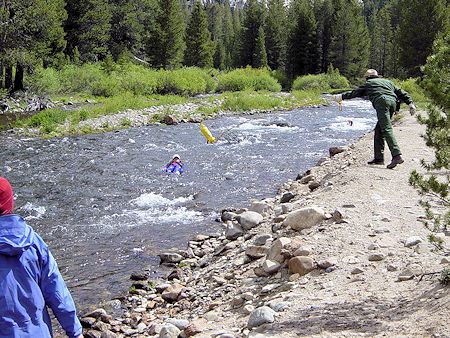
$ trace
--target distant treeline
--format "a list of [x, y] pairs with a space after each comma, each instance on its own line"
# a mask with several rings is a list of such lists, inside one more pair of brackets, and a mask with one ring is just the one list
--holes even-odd
[[245, 1], [213, 0], [201, 1], [187, 0], [2, 0], [0, 4], [0, 87], [9, 90], [23, 90], [25, 74], [41, 67], [60, 69], [70, 63], [78, 64], [102, 61], [108, 58], [133, 60], [153, 68], [175, 69], [185, 65], [203, 68], [230, 69], [251, 66], [255, 68], [269, 68], [284, 74], [291, 80], [300, 75], [325, 73], [331, 64], [350, 80], [359, 77], [367, 67], [377, 68], [382, 75], [400, 78], [419, 75], [436, 37], [448, 25], [449, 11], [448, 0], [292, 0], [288, 2], [281, 0], [249, 0]]

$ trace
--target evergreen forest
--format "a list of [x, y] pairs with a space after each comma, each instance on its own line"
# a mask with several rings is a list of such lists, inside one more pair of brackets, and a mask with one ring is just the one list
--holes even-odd
[[377, 69], [382, 76], [399, 78], [420, 77], [427, 58], [431, 53], [435, 39], [448, 26], [449, 4], [447, 0], [264, 0], [231, 1], [225, 0], [1, 0], [0, 5], [0, 87], [7, 91], [24, 90], [27, 76], [39, 69], [61, 69], [66, 66], [109, 61], [115, 63], [125, 60], [155, 69], [172, 70], [187, 66], [225, 71], [248, 66], [269, 69], [290, 80], [302, 75], [324, 73], [331, 66], [352, 81], [360, 77], [368, 67]]

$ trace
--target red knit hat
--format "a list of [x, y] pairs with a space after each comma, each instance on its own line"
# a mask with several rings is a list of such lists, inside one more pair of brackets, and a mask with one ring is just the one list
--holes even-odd
[[14, 206], [14, 204], [13, 191], [11, 186], [7, 179], [0, 177], [0, 215], [2, 215], [11, 214], [13, 210]]

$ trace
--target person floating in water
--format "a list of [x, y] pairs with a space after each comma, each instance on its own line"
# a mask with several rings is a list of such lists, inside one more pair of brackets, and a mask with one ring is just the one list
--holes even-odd
[[164, 171], [168, 173], [172, 173], [174, 174], [181, 175], [183, 172], [183, 163], [181, 162], [180, 155], [176, 154], [175, 154], [170, 162], [164, 167]]

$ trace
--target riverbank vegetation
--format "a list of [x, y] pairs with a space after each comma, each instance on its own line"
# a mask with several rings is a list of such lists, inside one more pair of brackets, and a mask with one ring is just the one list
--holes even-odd
[[[42, 126], [43, 121], [77, 121], [130, 109], [141, 109], [149, 106], [198, 101], [197, 95], [212, 94], [220, 96], [215, 106], [204, 105], [199, 108], [206, 116], [225, 110], [270, 109], [320, 103], [320, 92], [338, 92], [358, 84], [366, 68], [375, 68], [385, 77], [401, 79], [416, 101], [426, 101], [416, 81], [407, 78], [422, 76], [421, 68], [430, 52], [434, 39], [448, 24], [448, 6], [444, 0], [418, 0], [413, 3], [406, 0], [375, 1], [371, 0], [344, 2], [340, 0], [291, 1], [287, 4], [282, 0], [256, 1], [232, 1], [128, 0], [119, 2], [114, 0], [12, 0], [0, 6], [0, 34], [3, 38], [0, 52], [0, 94], [24, 90], [62, 102], [75, 103], [62, 109], [58, 106], [20, 124]], [[275, 95], [281, 90], [292, 92], [290, 96]], [[416, 19], [416, 13], [422, 13], [420, 24]], [[54, 131], [53, 127], [43, 128]]]

